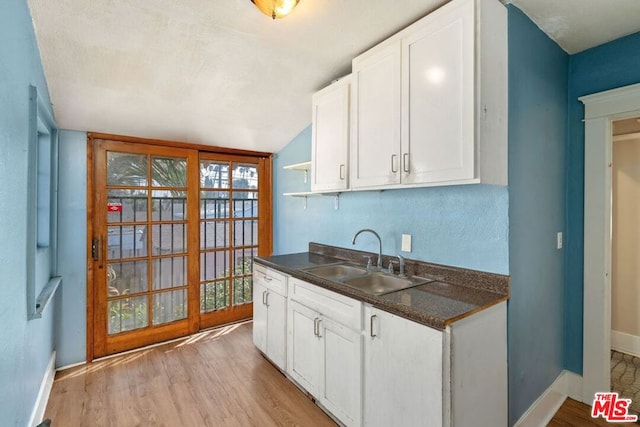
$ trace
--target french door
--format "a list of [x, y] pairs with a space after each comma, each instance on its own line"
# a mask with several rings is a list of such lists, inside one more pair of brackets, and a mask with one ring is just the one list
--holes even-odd
[[252, 284], [251, 271], [253, 256], [270, 254], [270, 203], [264, 199], [270, 196], [270, 162], [269, 158], [206, 153], [193, 149], [93, 138], [92, 204], [90, 280], [88, 298], [92, 347], [91, 359], [191, 334], [203, 328], [252, 317]]

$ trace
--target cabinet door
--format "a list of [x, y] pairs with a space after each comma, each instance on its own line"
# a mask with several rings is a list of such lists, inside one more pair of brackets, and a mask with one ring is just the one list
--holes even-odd
[[359, 188], [400, 183], [399, 167], [401, 98], [400, 93], [400, 41], [384, 45], [372, 52], [368, 52], [353, 60], [354, 95], [353, 136], [351, 143], [351, 170], [350, 179], [352, 188]]
[[474, 1], [458, 1], [450, 4], [426, 17], [416, 30], [402, 39], [402, 103], [403, 107], [402, 128], [402, 183], [417, 184], [444, 181], [474, 179], [474, 114], [475, 108], [474, 83]]
[[364, 395], [364, 420], [366, 426], [441, 426], [443, 422], [443, 362], [442, 357], [443, 333], [430, 328], [371, 307], [366, 310], [365, 340]]
[[323, 361], [324, 371], [324, 379], [320, 401], [334, 416], [348, 426], [361, 424], [361, 404], [362, 336], [360, 331], [354, 331], [342, 325], [325, 318], [323, 318], [320, 325], [320, 329], [324, 345]]
[[336, 190], [345, 190], [348, 186], [348, 155], [349, 133], [349, 106], [350, 78], [346, 77], [317, 93], [313, 96], [312, 137], [312, 174], [311, 191]]
[[267, 292], [266, 288], [260, 280], [254, 280], [253, 285], [253, 341], [255, 346], [264, 353], [267, 354], [267, 320], [268, 316], [266, 303], [264, 304]]
[[294, 301], [290, 301], [289, 305], [287, 326], [288, 330], [288, 337], [287, 348], [288, 356], [287, 371], [293, 380], [314, 396], [318, 397], [321, 385], [323, 344], [320, 336], [317, 332], [320, 314]]
[[[267, 342], [266, 353], [273, 363], [281, 369], [286, 370], [286, 321], [287, 311], [286, 298], [273, 291], [268, 291], [266, 297], [266, 304], [268, 313], [267, 322]], [[263, 301], [258, 301], [253, 304], [259, 304]]]

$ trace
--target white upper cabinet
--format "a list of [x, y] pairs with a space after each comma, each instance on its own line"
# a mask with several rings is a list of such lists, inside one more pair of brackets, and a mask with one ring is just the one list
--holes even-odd
[[407, 184], [474, 179], [474, 63], [473, 2], [466, 1], [453, 8], [443, 8], [428, 16], [419, 27], [402, 39], [402, 85], [403, 103], [401, 119], [402, 125], [402, 182]]
[[354, 59], [353, 122], [352, 128], [353, 138], [351, 144], [351, 187], [356, 188], [394, 184], [400, 183], [399, 166], [400, 147], [401, 67], [400, 43], [394, 41], [362, 56]]
[[353, 119], [351, 149], [351, 188], [356, 189], [387, 187], [463, 184], [480, 182], [501, 185], [507, 185], [507, 19], [505, 7], [497, 0], [454, 0], [353, 60]]
[[351, 76], [347, 76], [318, 92], [312, 97], [312, 168], [311, 191], [329, 191], [344, 190], [348, 188], [348, 164], [350, 89]]

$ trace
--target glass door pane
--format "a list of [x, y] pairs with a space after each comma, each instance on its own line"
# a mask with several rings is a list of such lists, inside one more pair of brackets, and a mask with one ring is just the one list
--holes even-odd
[[246, 316], [252, 300], [252, 263], [258, 249], [258, 222], [260, 218], [258, 208], [258, 164], [250, 162], [238, 162], [231, 159], [224, 161], [201, 156], [200, 165], [200, 247], [201, 254], [200, 275], [200, 312], [208, 324], [218, 324], [216, 317], [229, 320], [234, 317], [234, 311], [239, 316]]
[[107, 152], [107, 192], [109, 196], [108, 215], [108, 259], [128, 262], [108, 262], [108, 303], [109, 335], [117, 334], [186, 318], [188, 313], [186, 296], [187, 280], [187, 186], [187, 158]]

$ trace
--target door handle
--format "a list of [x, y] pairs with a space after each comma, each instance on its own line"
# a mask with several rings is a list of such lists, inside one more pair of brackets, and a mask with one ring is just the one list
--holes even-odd
[[318, 318], [317, 325], [317, 336], [318, 338], [322, 337], [321, 332], [321, 327], [320, 327], [322, 320], [321, 318]]
[[102, 239], [98, 237], [99, 238], [94, 238], [92, 241], [91, 251], [93, 260], [98, 262], [98, 266], [99, 268], [103, 268], [103, 264], [101, 247], [101, 243]]
[[262, 296], [262, 301], [263, 305], [267, 306], [267, 296], [268, 292], [267, 291], [263, 291]]
[[404, 153], [403, 156], [403, 170], [405, 173], [409, 173], [410, 171], [410, 165], [409, 160], [410, 162], [409, 153]]
[[317, 316], [314, 320], [314, 335], [317, 337], [319, 337], [319, 326], [320, 318], [317, 318]]
[[392, 173], [397, 173], [398, 171], [396, 165], [397, 160], [397, 156], [396, 154], [392, 154], [391, 159], [391, 169]]
[[346, 169], [344, 164], [341, 164], [340, 167], [340, 180], [344, 180], [345, 178], [345, 171]]
[[373, 339], [374, 338], [378, 335], [374, 333], [374, 318], [378, 317], [376, 316], [378, 315], [371, 315], [370, 318], [370, 335]]

